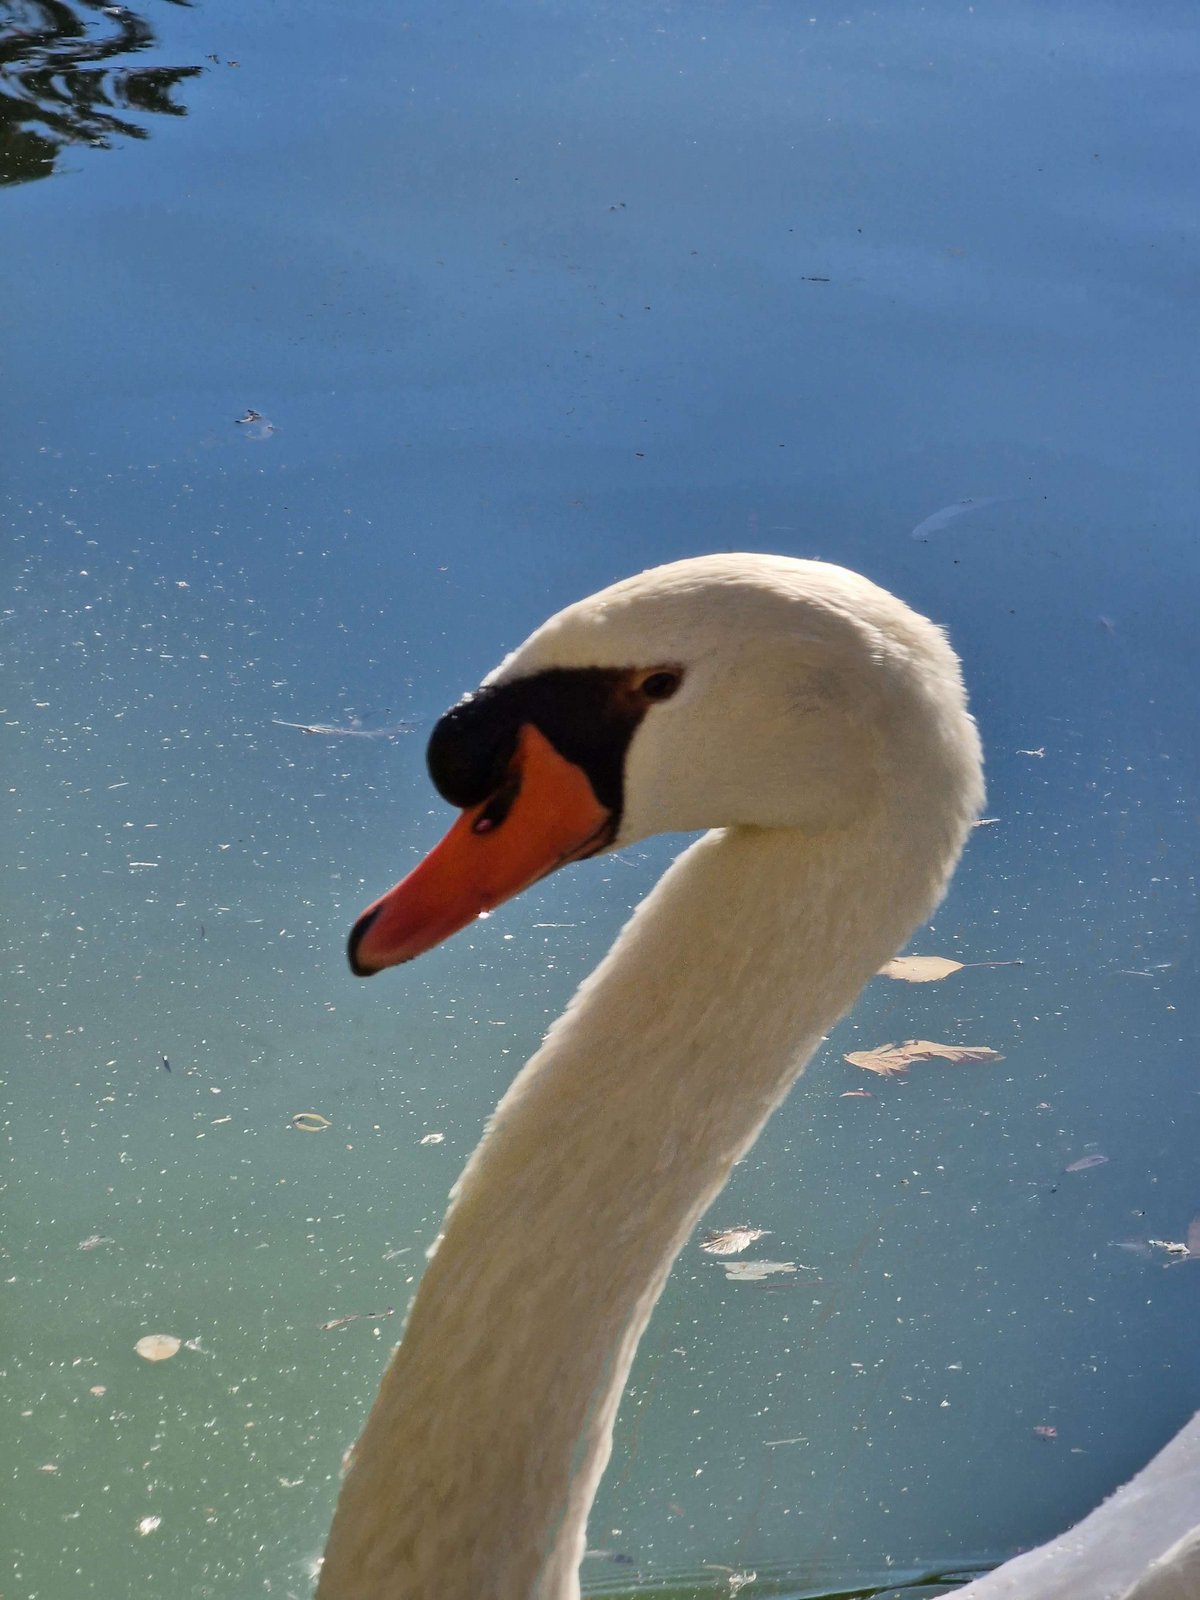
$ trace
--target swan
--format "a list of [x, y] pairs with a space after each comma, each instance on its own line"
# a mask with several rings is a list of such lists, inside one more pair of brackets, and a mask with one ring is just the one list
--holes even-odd
[[508, 1090], [459, 1182], [380, 1391], [346, 1469], [319, 1578], [317, 1600], [577, 1600], [588, 1510], [610, 1450], [616, 1409], [639, 1340], [677, 1252], [828, 1030], [940, 900], [983, 800], [981, 750], [955, 654], [941, 629], [862, 576], [828, 563], [735, 553], [685, 560], [633, 576], [553, 616], [434, 727], [427, 755], [432, 781], [462, 814], [424, 862], [360, 916], [349, 941], [351, 968], [364, 977], [416, 956], [558, 866], [662, 832], [710, 829], [672, 864]]
[[[983, 798], [981, 755], [955, 655], [940, 630], [866, 579], [831, 564], [732, 554], [678, 562], [631, 578], [554, 616], [434, 728], [428, 759], [435, 785], [463, 814], [425, 863], [363, 913], [350, 936], [351, 967], [363, 976], [412, 958], [559, 865], [663, 831], [713, 829], [675, 862], [506, 1094], [457, 1187], [405, 1330], [344, 1480], [319, 1580], [318, 1600], [575, 1600], [588, 1510], [610, 1450], [615, 1412], [637, 1344], [677, 1252], [830, 1026], [940, 899]], [[966, 1587], [966, 1600], [1200, 1600], [1200, 1413], [1143, 1471], [1075, 1528]]]
[[939, 901], [983, 799], [980, 750], [955, 654], [939, 629], [866, 579], [831, 564], [732, 554], [680, 562], [635, 576], [552, 617], [433, 730], [428, 762], [435, 785], [463, 814], [424, 863], [362, 914], [350, 938], [351, 966], [363, 976], [413, 957], [561, 864], [662, 832], [710, 829], [662, 878], [505, 1096], [460, 1181], [395, 1354], [343, 1482], [318, 1586], [322, 1600], [562, 1600], [576, 1596], [587, 1514], [609, 1452], [617, 1404], [638, 1342], [676, 1253], [829, 1027]]

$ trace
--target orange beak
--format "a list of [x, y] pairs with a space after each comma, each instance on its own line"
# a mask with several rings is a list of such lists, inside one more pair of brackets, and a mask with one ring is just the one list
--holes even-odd
[[[585, 771], [562, 757], [535, 725], [526, 722], [519, 731], [516, 750], [499, 795], [463, 813], [424, 861], [362, 914], [351, 932], [348, 949], [352, 972], [366, 977], [419, 955], [560, 866], [601, 850], [611, 839], [614, 817], [597, 799]], [[498, 796], [514, 796], [497, 821]]]

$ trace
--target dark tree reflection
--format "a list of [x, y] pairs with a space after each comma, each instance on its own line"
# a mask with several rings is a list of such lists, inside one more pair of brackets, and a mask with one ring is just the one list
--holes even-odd
[[116, 137], [145, 139], [149, 132], [136, 118], [141, 112], [183, 116], [187, 111], [171, 95], [181, 80], [197, 75], [202, 67], [130, 66], [123, 59], [156, 45], [155, 31], [143, 17], [126, 6], [93, 0], [0, 0], [0, 184], [11, 184], [50, 175], [63, 148], [74, 143], [108, 147]]

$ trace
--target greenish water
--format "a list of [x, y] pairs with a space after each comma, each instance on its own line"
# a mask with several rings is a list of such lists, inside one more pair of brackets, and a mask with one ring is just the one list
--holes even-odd
[[[3, 199], [4, 737], [6, 874], [3, 1417], [0, 1592], [12, 1598], [306, 1595], [338, 1482], [453, 1181], [497, 1096], [680, 843], [670, 840], [564, 872], [405, 972], [358, 985], [342, 954], [352, 918], [439, 837], [445, 817], [422, 769], [431, 721], [551, 610], [639, 566], [711, 549], [771, 548], [855, 565], [946, 624], [961, 652], [989, 758], [989, 808], [943, 910], [913, 948], [966, 961], [1021, 960], [919, 988], [878, 979], [829, 1041], [707, 1221], [768, 1228], [764, 1254], [814, 1270], [737, 1283], [693, 1242], [681, 1258], [640, 1353], [590, 1532], [587, 1586], [699, 1593], [806, 1593], [997, 1558], [1060, 1530], [1144, 1461], [1200, 1404], [1200, 1266], [1162, 1253], [1200, 1212], [1196, 917], [1197, 757], [1196, 31], [1184, 5], [855, 9], [810, 17], [785, 7], [148, 4], [141, 48], [105, 60], [168, 73], [176, 116], [109, 76], [107, 102], [146, 136], [93, 126], [96, 78], [52, 136], [37, 75], [8, 100], [51, 147], [21, 142]], [[842, 1053], [912, 1036], [992, 1045], [1005, 1061], [869, 1081]], [[142, 1362], [135, 1341], [158, 1331], [190, 1342], [166, 1363]], [[80, 4], [85, 40], [116, 21]]]

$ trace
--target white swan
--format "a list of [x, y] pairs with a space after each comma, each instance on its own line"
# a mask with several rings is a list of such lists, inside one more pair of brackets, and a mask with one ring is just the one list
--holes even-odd
[[362, 915], [351, 938], [351, 965], [364, 974], [413, 956], [564, 861], [660, 832], [713, 828], [671, 866], [508, 1091], [456, 1188], [441, 1236], [342, 1486], [319, 1582], [319, 1600], [568, 1600], [577, 1595], [586, 1517], [609, 1452], [616, 1409], [637, 1344], [677, 1252], [828, 1029], [939, 901], [982, 801], [981, 752], [954, 653], [940, 629], [864, 578], [836, 566], [754, 554], [684, 560], [631, 578], [552, 617], [433, 731], [430, 775], [464, 814], [424, 864]]
[[351, 965], [363, 975], [412, 957], [563, 862], [665, 831], [713, 828], [667, 872], [507, 1093], [456, 1189], [442, 1234], [342, 1487], [318, 1588], [320, 1600], [573, 1600], [588, 1510], [611, 1447], [613, 1419], [635, 1349], [676, 1253], [831, 1024], [939, 901], [983, 798], [980, 752], [954, 653], [939, 629], [866, 580], [833, 565], [738, 554], [681, 562], [636, 576], [554, 616], [434, 730], [428, 760], [435, 783], [464, 813], [427, 861], [362, 915], [351, 938]]

